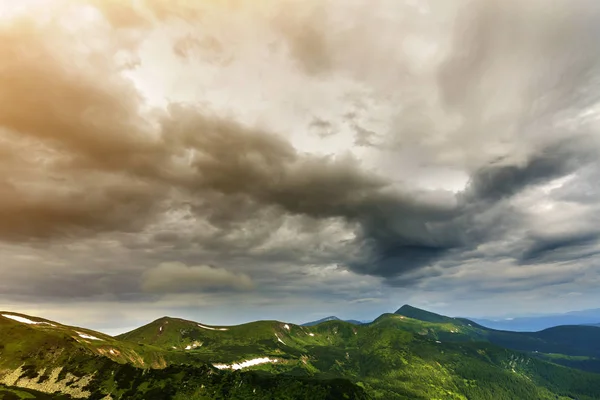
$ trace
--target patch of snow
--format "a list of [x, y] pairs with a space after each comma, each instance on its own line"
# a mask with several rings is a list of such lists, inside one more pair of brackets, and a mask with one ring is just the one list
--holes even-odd
[[309, 336], [313, 337], [316, 335], [313, 333], [309, 333]]
[[55, 325], [47, 322], [44, 322], [34, 321], [20, 316], [8, 314], [1, 314], [3, 317], [11, 319], [16, 321], [19, 322], [27, 324], [43, 324], [52, 326], [56, 326]]
[[163, 331], [163, 327], [161, 325], [159, 328], [159, 332], [162, 332]]
[[284, 326], [285, 330], [286, 328], [289, 332], [290, 328], [288, 324], [287, 324], [285, 324]]
[[103, 339], [98, 338], [84, 333], [78, 332], [76, 332], [79, 336], [85, 339], [96, 340], [102, 341]]
[[275, 359], [271, 359], [267, 357], [262, 357], [264, 358], [259, 358], [243, 361], [239, 363], [235, 363], [230, 365], [224, 364], [213, 364], [213, 366], [219, 369], [230, 369], [237, 370], [245, 368], [256, 365], [267, 363], [275, 363], [279, 360]]
[[198, 327], [209, 330], [222, 331], [226, 331], [229, 329], [227, 328], [215, 328], [202, 325], [197, 323]]
[[282, 343], [282, 344], [286, 345], [285, 342], [282, 341], [276, 333], [275, 335], [277, 338], [278, 342]]
[[436, 341], [436, 343], [440, 344], [442, 342], [440, 341]]

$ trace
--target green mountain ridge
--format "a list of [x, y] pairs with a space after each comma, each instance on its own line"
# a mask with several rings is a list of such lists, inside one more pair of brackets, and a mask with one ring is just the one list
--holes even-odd
[[524, 332], [504, 331], [487, 328], [467, 319], [446, 317], [409, 306], [404, 306], [396, 312], [396, 314], [426, 322], [431, 321], [445, 321], [449, 323], [453, 322], [463, 327], [453, 340], [460, 339], [479, 341], [484, 340], [509, 349], [526, 352], [535, 357], [547, 360], [567, 366], [591, 372], [600, 372], [600, 328], [595, 326], [575, 325], [558, 326], [535, 332]]
[[[464, 319], [447, 317], [404, 305], [395, 314], [384, 314], [369, 324], [357, 325], [338, 320], [328, 321], [312, 326], [302, 326], [276, 321], [259, 321], [233, 326], [213, 326], [177, 318], [163, 317], [134, 330], [115, 337], [38, 318], [12, 313], [12, 319], [0, 312], [0, 383], [9, 391], [37, 390], [59, 398], [124, 399], [454, 399], [600, 399], [600, 375], [557, 365], [572, 356], [563, 354], [544, 357], [500, 347], [492, 342], [507, 332], [489, 330]], [[563, 334], [544, 339], [548, 344], [563, 343], [568, 335]], [[517, 343], [544, 340], [518, 337]], [[14, 316], [26, 319], [29, 323], [15, 320]]]
[[24, 389], [56, 395], [56, 399], [70, 398], [103, 399], [161, 400], [168, 399], [247, 399], [252, 398], [311, 399], [364, 399], [368, 398], [363, 389], [344, 379], [317, 379], [287, 375], [262, 374], [256, 371], [222, 371], [200, 360], [186, 363], [185, 351], [166, 351], [159, 347], [126, 341], [86, 329], [70, 327], [46, 320], [21, 314], [0, 312], [0, 384], [5, 385], [4, 392], [13, 392], [10, 396]]

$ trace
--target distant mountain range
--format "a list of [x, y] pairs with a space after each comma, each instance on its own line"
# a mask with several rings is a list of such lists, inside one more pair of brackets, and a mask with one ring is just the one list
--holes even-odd
[[600, 325], [600, 309], [585, 310], [536, 316], [504, 319], [487, 319], [471, 318], [471, 320], [489, 328], [514, 331], [536, 331], [562, 325]]
[[[459, 317], [463, 319], [467, 319], [484, 327], [493, 329], [520, 332], [534, 332], [557, 326], [572, 325], [600, 326], [600, 309], [585, 310], [562, 313], [525, 317], [498, 319]], [[330, 316], [318, 320], [304, 323], [300, 326], [313, 326], [326, 321], [343, 321], [358, 325], [373, 322], [369, 320], [360, 321], [351, 319], [347, 320], [343, 320], [335, 316]], [[443, 318], [452, 318], [421, 310], [419, 311], [429, 313], [430, 322], [437, 322], [433, 320], [438, 317]], [[403, 306], [404, 312], [409, 312], [407, 306]], [[420, 309], [412, 307], [415, 311]]]
[[177, 318], [164, 317], [127, 333], [114, 337], [83, 328], [72, 327], [40, 318], [8, 312], [0, 312], [0, 399], [36, 398], [54, 400], [82, 398], [95, 400], [126, 399], [135, 400], [288, 399], [316, 400], [419, 399], [568, 399], [591, 400], [600, 398], [600, 374], [591, 372], [600, 372], [600, 328], [592, 326], [560, 326], [533, 333], [500, 331], [488, 328], [468, 319], [448, 317], [405, 305], [394, 313], [384, 314], [369, 323], [351, 323], [332, 317], [315, 325], [305, 326], [276, 321], [258, 321], [236, 326], [213, 326]]

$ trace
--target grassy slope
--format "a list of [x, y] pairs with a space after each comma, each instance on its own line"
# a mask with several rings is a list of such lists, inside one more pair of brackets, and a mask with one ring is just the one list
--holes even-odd
[[24, 400], [28, 399], [43, 400], [68, 400], [72, 399], [69, 395], [54, 394], [49, 394], [29, 389], [22, 388], [16, 387], [11, 387], [4, 385], [0, 385], [0, 400]]
[[[359, 399], [367, 398], [363, 390], [347, 380], [318, 380], [299, 377], [243, 372], [220, 371], [195, 359], [194, 366], [180, 364], [178, 357], [188, 354], [183, 351], [168, 351], [158, 346], [129, 342], [84, 329], [70, 327], [32, 317], [23, 317], [48, 324], [25, 324], [0, 316], [0, 374], [8, 385], [23, 386], [49, 393], [57, 391], [91, 399], [101, 399], [109, 392], [114, 398], [141, 399], [241, 399], [334, 399], [338, 398]], [[104, 340], [82, 339], [78, 332], [93, 336]], [[16, 390], [3, 388], [4, 392]]]
[[[163, 318], [119, 337], [120, 339], [145, 343], [171, 350], [173, 355], [184, 353], [188, 363], [193, 364], [197, 360], [219, 362], [239, 361], [256, 357], [278, 357], [282, 362], [255, 367], [265, 371], [324, 378], [347, 377], [366, 388], [376, 399], [433, 399], [437, 398], [470, 399], [507, 399], [522, 398], [551, 399], [572, 397], [587, 399], [600, 398], [600, 376], [571, 370], [504, 349], [487, 342], [479, 327], [464, 321], [446, 317], [429, 322], [387, 313], [370, 324], [357, 326], [341, 321], [328, 321], [311, 327], [288, 325], [274, 321], [261, 321], [220, 330], [206, 329], [191, 321]], [[203, 344], [189, 350], [182, 350], [191, 343]]]
[[487, 328], [465, 319], [445, 317], [409, 306], [404, 306], [396, 312], [396, 314], [417, 319], [423, 322], [435, 320], [442, 321], [448, 324], [456, 326], [457, 335], [450, 340], [473, 340], [480, 341], [484, 340], [509, 349], [527, 352], [538, 358], [548, 360], [563, 365], [591, 372], [600, 372], [600, 328], [591, 326], [559, 326], [536, 332], [521, 332], [503, 331]]
[[[260, 321], [232, 327], [209, 327], [190, 321], [165, 317], [115, 338], [83, 329], [70, 327], [47, 321], [55, 325], [28, 325], [0, 317], [0, 370], [18, 369], [22, 377], [38, 380], [47, 379], [51, 368], [63, 366], [60, 378], [95, 376], [85, 387], [97, 400], [110, 391], [115, 398], [144, 399], [179, 399], [246, 398], [309, 399], [367, 398], [352, 381], [363, 388], [375, 399], [558, 399], [577, 398], [582, 400], [600, 398], [600, 376], [566, 368], [496, 346], [486, 341], [490, 332], [469, 321], [428, 314], [411, 314], [428, 320], [424, 321], [397, 314], [385, 314], [370, 324], [357, 326], [343, 321], [330, 321], [307, 327], [273, 321]], [[219, 371], [205, 363], [233, 363], [259, 357], [274, 358], [278, 361], [253, 367], [254, 371], [237, 372]], [[77, 332], [85, 333], [104, 340], [83, 340]]]

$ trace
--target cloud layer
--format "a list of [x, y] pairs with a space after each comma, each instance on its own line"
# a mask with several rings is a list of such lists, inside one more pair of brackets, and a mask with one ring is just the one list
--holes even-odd
[[[595, 259], [599, 246], [597, 105], [600, 7], [592, 1], [456, 1], [452, 2], [328, 1], [203, 2], [55, 0], [50, 7], [24, 3], [23, 9], [0, 0], [0, 239], [7, 270], [6, 297], [12, 301], [36, 302], [41, 299], [109, 301], [178, 301], [173, 296], [255, 289], [257, 303], [293, 292], [309, 296], [342, 301], [395, 298], [392, 288], [402, 287], [406, 294], [432, 291], [448, 302], [460, 300], [454, 293], [477, 282], [490, 291], [515, 294], [513, 270], [527, 286], [573, 291], [582, 277], [597, 279]], [[556, 264], [571, 272], [557, 275]], [[7, 271], [19, 265], [22, 272]]]

